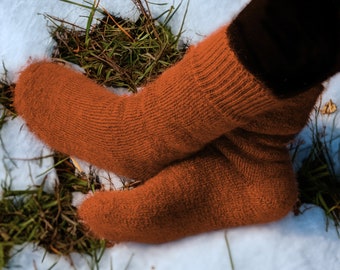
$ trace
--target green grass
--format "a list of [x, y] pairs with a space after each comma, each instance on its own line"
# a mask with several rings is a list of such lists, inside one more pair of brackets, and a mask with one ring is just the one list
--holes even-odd
[[0, 104], [6, 108], [8, 112], [10, 112], [14, 113], [14, 109], [12, 104], [13, 96], [13, 91], [14, 87], [10, 82], [6, 80], [7, 76], [7, 72], [5, 68], [4, 80], [0, 80]]
[[59, 178], [59, 182], [55, 188], [55, 192], [51, 194], [44, 191], [44, 184], [33, 189], [21, 190], [12, 190], [7, 186], [2, 186], [3, 194], [3, 198], [0, 202], [0, 268], [4, 267], [9, 257], [9, 251], [15, 245], [20, 245], [28, 242], [32, 242], [43, 247], [49, 252], [60, 255], [67, 255], [75, 251], [88, 254], [95, 258], [105, 246], [105, 242], [91, 237], [83, 226], [79, 223], [76, 210], [72, 205], [72, 192], [76, 191], [86, 193], [90, 190], [97, 189], [99, 184], [89, 179], [81, 179], [73, 174], [74, 169], [68, 158], [58, 154], [55, 154], [55, 164], [60, 164], [55, 167]]
[[7, 75], [7, 71], [4, 67], [5, 73], [2, 80], [1, 78], [0, 81], [0, 103], [3, 107], [3, 109], [0, 109], [0, 130], [5, 123], [9, 118], [14, 117], [16, 116], [15, 111], [13, 105], [13, 93], [14, 85], [12, 84], [7, 80], [6, 81]]
[[[296, 172], [300, 190], [300, 199], [301, 203], [311, 203], [319, 206], [323, 208], [327, 214], [339, 229], [340, 223], [340, 176], [336, 174], [333, 167], [334, 157], [330, 157], [330, 152], [328, 146], [330, 141], [326, 141], [326, 137], [324, 133], [317, 124], [317, 120], [320, 113], [320, 108], [315, 108], [315, 119], [308, 124], [312, 132], [312, 145], [307, 156], [303, 162], [301, 168]], [[293, 147], [293, 163], [294, 161], [294, 157], [300, 150], [303, 144], [298, 144]]]
[[230, 245], [227, 234], [227, 230], [226, 230], [224, 235], [227, 248], [229, 260], [231, 269], [234, 270], [235, 270], [235, 267], [233, 259]]
[[[71, 27], [66, 22], [54, 19], [50, 17], [56, 26], [52, 33], [58, 45], [54, 53], [53, 57], [62, 59], [76, 64], [82, 67], [85, 71], [86, 76], [100, 84], [113, 87], [124, 87], [135, 93], [137, 88], [153, 79], [174, 63], [181, 59], [185, 52], [185, 48], [180, 50], [178, 48], [178, 44], [179, 36], [172, 34], [171, 29], [165, 24], [154, 23], [156, 22], [147, 14], [151, 13], [139, 6], [142, 11], [140, 16], [136, 22], [129, 21], [112, 15], [104, 11], [104, 18], [100, 20], [99, 24], [91, 30]], [[172, 15], [168, 13], [168, 17]]]

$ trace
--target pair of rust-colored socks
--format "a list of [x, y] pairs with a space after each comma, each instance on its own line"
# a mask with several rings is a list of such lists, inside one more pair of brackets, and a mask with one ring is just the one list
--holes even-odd
[[[309, 113], [322, 89], [320, 80], [306, 84], [308, 88], [283, 97], [282, 89], [276, 93], [269, 75], [262, 72], [248, 72], [259, 64], [253, 60], [246, 66], [240, 54], [248, 52], [237, 38], [241, 33], [244, 14], [252, 12], [252, 5], [264, 5], [266, 1], [253, 1], [229, 27], [222, 27], [188, 52], [184, 59], [165, 72], [155, 81], [144, 87], [142, 91], [132, 96], [116, 96], [78, 73], [47, 61], [32, 64], [22, 72], [15, 89], [15, 107], [34, 133], [54, 149], [85, 160], [123, 176], [144, 181], [142, 185], [130, 191], [113, 191], [97, 192], [79, 207], [79, 216], [96, 236], [114, 241], [137, 241], [151, 243], [160, 243], [203, 232], [234, 226], [267, 222], [281, 218], [290, 211], [297, 198], [297, 186], [286, 145], [306, 123]], [[327, 71], [322, 77], [328, 77], [333, 71]]]

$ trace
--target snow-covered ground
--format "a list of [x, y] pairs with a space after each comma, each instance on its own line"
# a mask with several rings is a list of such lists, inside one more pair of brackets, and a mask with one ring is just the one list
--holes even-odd
[[[99, 264], [99, 269], [154, 269], [158, 270], [179, 269], [202, 269], [270, 270], [277, 269], [308, 270], [315, 269], [340, 270], [340, 239], [336, 230], [332, 223], [327, 226], [325, 214], [320, 208], [310, 205], [303, 205], [303, 215], [295, 216], [291, 213], [281, 221], [268, 224], [229, 229], [200, 235], [161, 245], [147, 245], [135, 243], [123, 243], [106, 250]], [[44, 14], [52, 15], [84, 27], [89, 10], [85, 9], [56, 0], [0, 0], [0, 62], [0, 74], [5, 73], [4, 66], [11, 80], [15, 81], [20, 70], [31, 59], [38, 59], [49, 57], [53, 49], [54, 43], [49, 34], [49, 24]], [[12, 189], [21, 189], [40, 183], [53, 163], [50, 149], [40, 142], [29, 132], [20, 117], [7, 122], [0, 132], [0, 182], [11, 181]], [[175, 34], [179, 31], [184, 14], [186, 13], [183, 38], [191, 43], [197, 42], [223, 24], [229, 21], [250, 0], [191, 0], [187, 7], [187, 1], [183, 0], [181, 5], [170, 24]], [[9, 269], [49, 269], [54, 265], [53, 269], [91, 269], [89, 259], [79, 254], [72, 254], [71, 259], [46, 253], [43, 249], [27, 244], [12, 258], [9, 264]], [[316, 121], [321, 129], [324, 125], [326, 139], [330, 141], [331, 153], [334, 158], [337, 172], [340, 172], [339, 151], [340, 142], [338, 138], [340, 126], [337, 113], [327, 116], [318, 116]], [[134, 19], [138, 13], [131, 0], [103, 0], [99, 3], [109, 11], [121, 16]], [[336, 92], [340, 86], [340, 76], [335, 76], [327, 85], [327, 90], [323, 97], [321, 104], [331, 99], [337, 104], [340, 104], [340, 94]], [[157, 16], [172, 5], [177, 8], [181, 1], [177, 0], [153, 0], [150, 5], [153, 15]], [[311, 129], [307, 128], [299, 135], [305, 142], [305, 149], [310, 143]], [[49, 187], [53, 186], [56, 176], [52, 170], [48, 175]], [[35, 158], [44, 157], [43, 162]], [[168, 1], [168, 5], [159, 5]], [[304, 157], [301, 153], [298, 160]]]

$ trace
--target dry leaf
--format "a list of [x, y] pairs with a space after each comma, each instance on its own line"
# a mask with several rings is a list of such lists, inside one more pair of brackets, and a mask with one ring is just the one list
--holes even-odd
[[337, 111], [337, 107], [335, 103], [334, 103], [331, 98], [323, 107], [321, 110], [322, 115], [323, 114], [327, 114], [328, 115], [333, 113]]
[[80, 165], [75, 158], [70, 157], [71, 160], [74, 166], [78, 172], [78, 173], [82, 174], [80, 173], [84, 173], [84, 172]]

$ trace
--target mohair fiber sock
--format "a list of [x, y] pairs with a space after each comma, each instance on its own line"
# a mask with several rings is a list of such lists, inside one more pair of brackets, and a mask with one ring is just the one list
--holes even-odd
[[123, 241], [135, 241], [147, 243], [161, 243], [174, 240], [204, 232], [243, 225], [256, 224], [274, 221], [284, 217], [293, 207], [297, 201], [298, 189], [287, 148], [287, 144], [305, 124], [319, 94], [323, 90], [323, 86], [317, 86], [293, 98], [282, 100], [276, 109], [258, 116], [252, 121], [242, 127], [236, 128], [212, 142], [204, 149], [192, 156], [181, 161], [174, 162], [142, 185], [130, 191], [108, 191], [96, 193], [82, 204], [79, 209], [79, 216], [88, 226], [95, 236], [116, 242]]
[[147, 243], [162, 243], [209, 231], [243, 225], [256, 224], [274, 221], [283, 217], [290, 212], [297, 201], [298, 192], [297, 185], [286, 145], [305, 124], [319, 94], [323, 90], [323, 86], [317, 86], [293, 98], [281, 100], [276, 109], [258, 116], [252, 121], [242, 127], [236, 128], [210, 143], [207, 147], [191, 157], [181, 161], [175, 162], [163, 170], [140, 186], [130, 191], [111, 191], [99, 192], [83, 202], [79, 209], [79, 216], [98, 238], [104, 238], [114, 242], [125, 241], [135, 241]]
[[[323, 79], [335, 72], [337, 63], [328, 58], [322, 63], [324, 56], [337, 58], [338, 51], [333, 51], [333, 41], [339, 47], [338, 40], [308, 28], [309, 34], [307, 39], [328, 39], [312, 49], [314, 53], [303, 54], [299, 47], [290, 46], [287, 52], [297, 56], [297, 73], [309, 68], [308, 63], [321, 63], [325, 69], [314, 70], [318, 76], [304, 76], [301, 85], [292, 89], [283, 87], [269, 76], [270, 64], [287, 65], [273, 70], [272, 76], [276, 79], [280, 72], [286, 72], [289, 79], [292, 73], [288, 66], [294, 65], [293, 57], [287, 62], [280, 62], [282, 55], [275, 50], [254, 53], [255, 39], [249, 41], [241, 35], [237, 35], [239, 28], [232, 23], [229, 28], [222, 27], [188, 52], [184, 59], [165, 72], [154, 82], [145, 86], [141, 93], [128, 97], [118, 97], [79, 74], [63, 67], [47, 62], [35, 63], [22, 72], [15, 91], [15, 106], [33, 132], [55, 149], [86, 160], [98, 166], [128, 177], [148, 181], [131, 191], [109, 191], [96, 193], [80, 205], [79, 216], [96, 236], [114, 241], [138, 241], [150, 243], [160, 243], [199, 233], [228, 227], [272, 221], [283, 217], [292, 208], [297, 196], [297, 187], [286, 145], [306, 124], [310, 112], [323, 89], [319, 85]], [[254, 6], [259, 10], [268, 8], [270, 2], [292, 5], [300, 1], [269, 1], [260, 0], [251, 2], [234, 22], [246, 22], [248, 16], [255, 20]], [[320, 15], [315, 8], [312, 13], [292, 14], [308, 21], [311, 17]], [[327, 13], [322, 8], [321, 17], [332, 16], [327, 22], [334, 23], [333, 12]], [[294, 35], [295, 41], [302, 45], [305, 36]], [[266, 13], [259, 12], [258, 20], [267, 20]], [[328, 48], [332, 50], [329, 56], [322, 51]], [[272, 48], [281, 44], [274, 42], [268, 47]], [[311, 25], [307, 23], [296, 25], [302, 27]]]
[[272, 166], [263, 178], [257, 177], [253, 179], [239, 179], [239, 173], [225, 156], [211, 146], [195, 155], [180, 162], [175, 162], [147, 181], [141, 186], [130, 191], [113, 191], [96, 193], [82, 204], [79, 209], [80, 218], [89, 226], [95, 237], [108, 239], [113, 242], [128, 241], [133, 241], [156, 244], [179, 239], [188, 236], [213, 230], [242, 225], [269, 222], [283, 217], [292, 209], [292, 205], [296, 202], [297, 190], [293, 173], [282, 168], [278, 173], [276, 166]]

